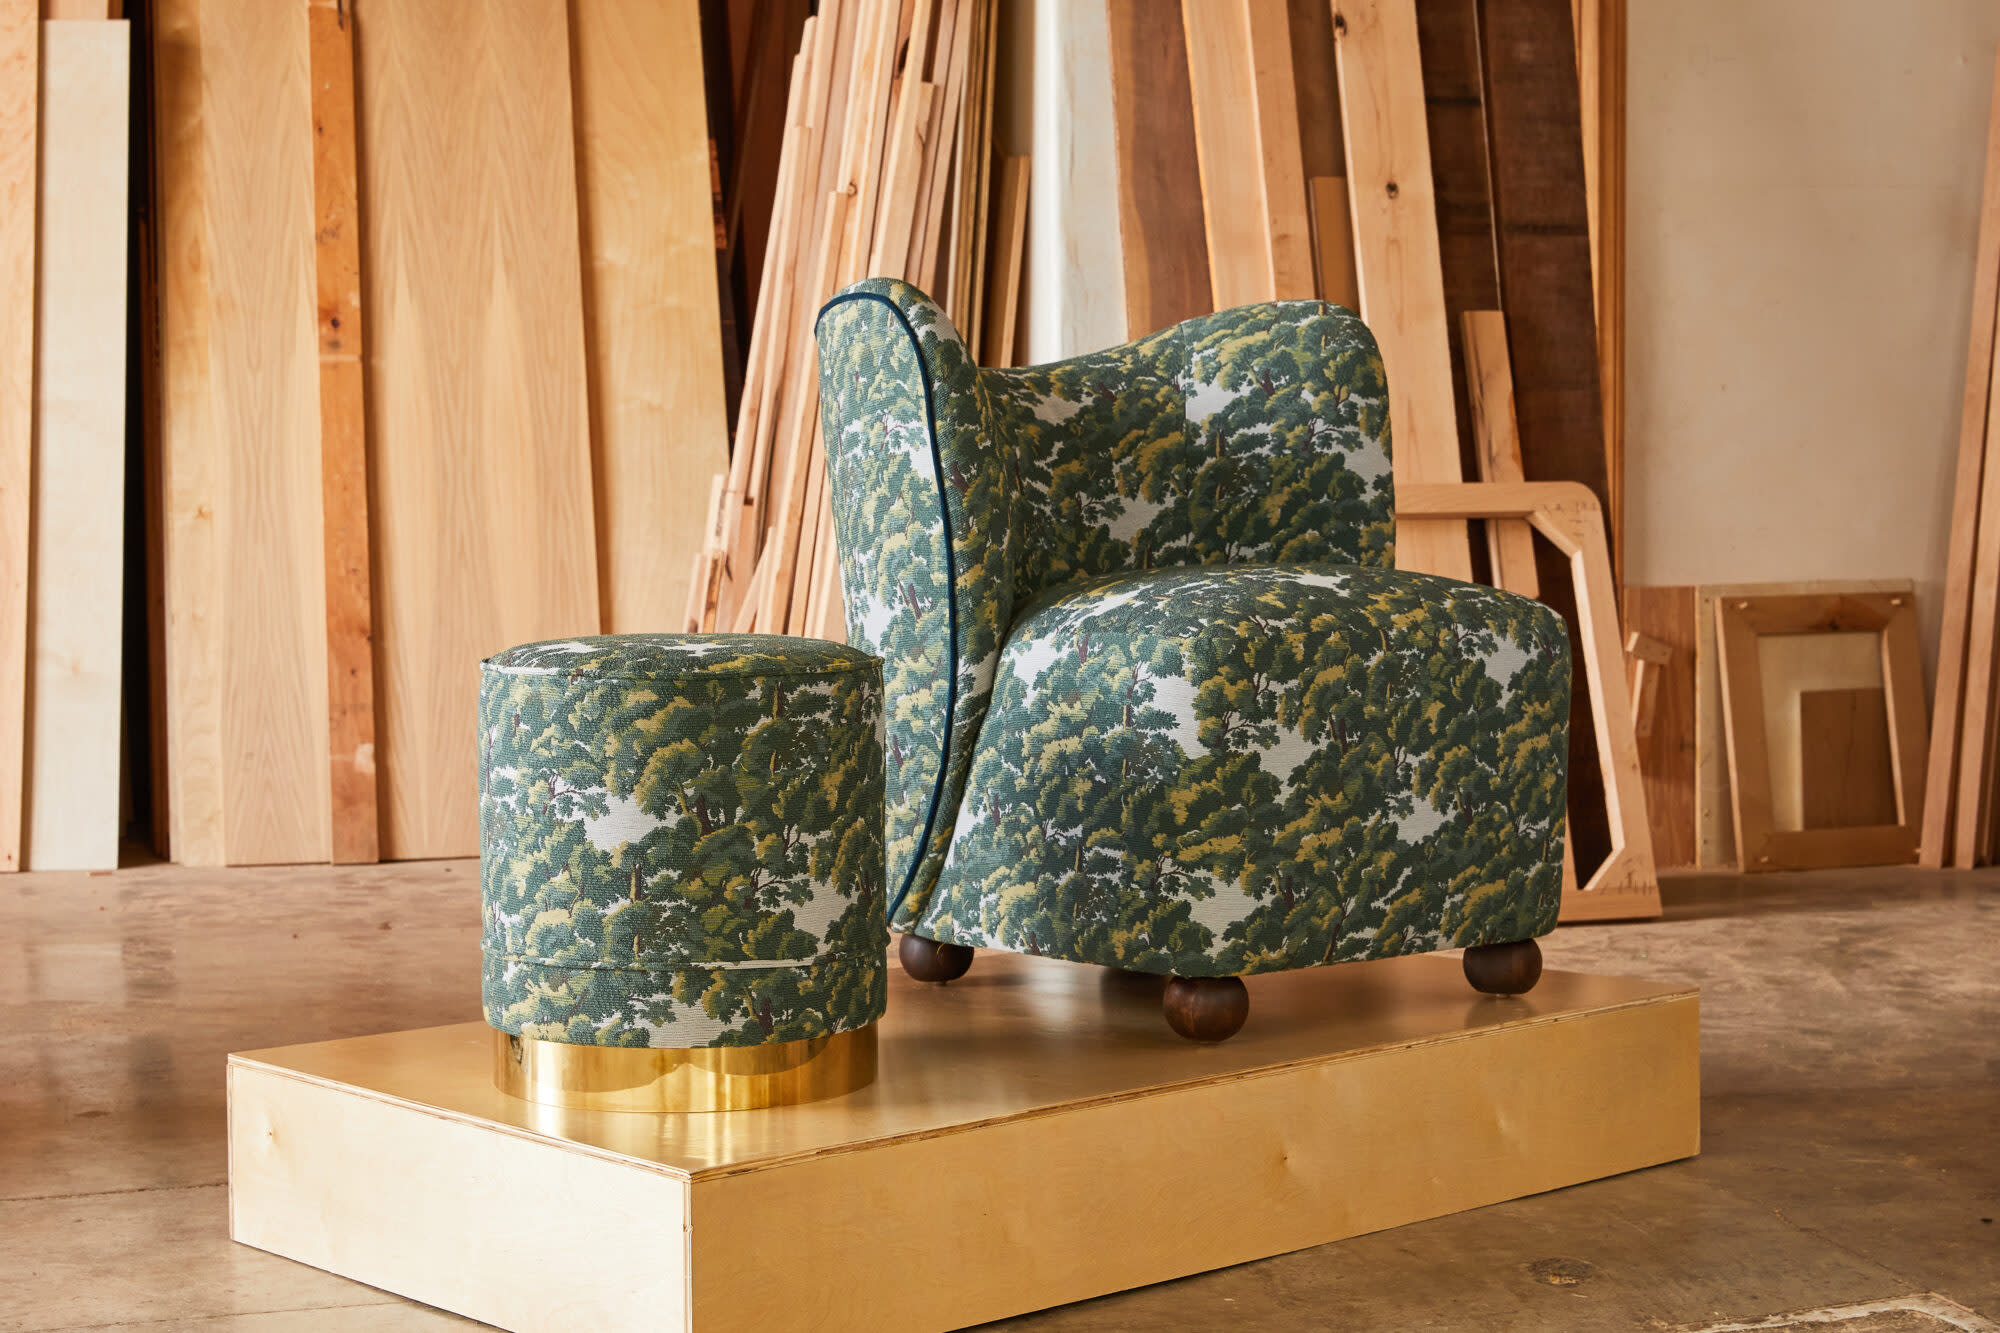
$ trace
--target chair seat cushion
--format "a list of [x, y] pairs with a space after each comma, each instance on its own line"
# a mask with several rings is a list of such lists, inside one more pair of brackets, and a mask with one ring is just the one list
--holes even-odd
[[916, 933], [940, 940], [1184, 976], [1234, 975], [1528, 938], [1553, 928], [1560, 898], [1571, 652], [1563, 621], [1542, 604], [1489, 588], [1406, 572], [1330, 564], [1230, 564], [1114, 575], [1053, 588], [1018, 614], [1003, 651], [948, 857]]

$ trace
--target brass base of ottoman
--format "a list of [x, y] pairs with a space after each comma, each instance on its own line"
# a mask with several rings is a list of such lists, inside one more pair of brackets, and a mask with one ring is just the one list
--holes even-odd
[[644, 1048], [573, 1045], [494, 1032], [494, 1079], [499, 1090], [527, 1101], [574, 1109], [631, 1112], [700, 1112], [759, 1109], [833, 1098], [866, 1086], [877, 1077], [877, 1030], [874, 1024], [831, 1036], [753, 1046], [690, 1048]]

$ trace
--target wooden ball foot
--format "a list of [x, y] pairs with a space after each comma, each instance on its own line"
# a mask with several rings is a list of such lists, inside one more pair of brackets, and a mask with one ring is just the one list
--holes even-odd
[[1177, 1034], [1191, 1041], [1219, 1042], [1232, 1036], [1241, 1029], [1248, 1016], [1249, 1000], [1247, 989], [1240, 977], [1190, 978], [1175, 977], [1168, 982], [1164, 992], [1163, 1011], [1167, 1022]]
[[1541, 953], [1535, 939], [1469, 947], [1463, 954], [1463, 969], [1467, 980], [1474, 989], [1487, 994], [1508, 996], [1524, 994], [1537, 985], [1542, 969]]
[[902, 934], [898, 948], [898, 958], [905, 972], [919, 982], [943, 984], [960, 978], [967, 972], [973, 961], [975, 950], [966, 946], [929, 940], [910, 934]]

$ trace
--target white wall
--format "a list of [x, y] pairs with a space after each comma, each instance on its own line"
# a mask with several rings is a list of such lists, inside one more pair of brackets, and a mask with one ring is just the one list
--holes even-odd
[[1928, 644], [1934, 644], [1952, 496], [1985, 136], [2000, 12], [1997, 0], [1631, 0], [1629, 18], [1627, 576], [1632, 584], [1901, 577], [1917, 580]]

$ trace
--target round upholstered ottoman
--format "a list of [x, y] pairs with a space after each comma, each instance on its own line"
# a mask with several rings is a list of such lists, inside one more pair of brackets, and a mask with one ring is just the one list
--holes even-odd
[[498, 1035], [496, 1077], [503, 1089], [534, 1100], [573, 1107], [650, 1111], [743, 1109], [839, 1095], [874, 1078], [874, 1026], [886, 1002], [881, 675], [879, 659], [827, 641], [762, 635], [624, 635], [529, 643], [483, 662], [480, 710], [484, 1008]]

